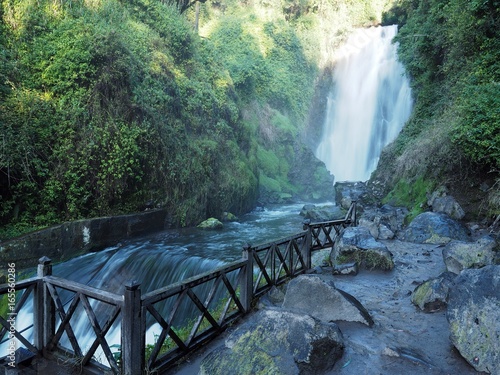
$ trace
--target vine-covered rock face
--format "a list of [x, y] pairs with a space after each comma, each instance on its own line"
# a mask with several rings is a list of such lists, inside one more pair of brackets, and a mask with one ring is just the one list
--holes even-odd
[[491, 265], [478, 269], [466, 269], [455, 280], [455, 285], [450, 292], [448, 303], [447, 318], [450, 325], [450, 337], [453, 344], [464, 358], [478, 371], [482, 371], [492, 374], [500, 374], [500, 266]]
[[252, 374], [263, 373], [277, 375], [306, 374], [319, 374], [324, 373], [332, 368], [338, 359], [343, 355], [344, 347], [343, 337], [337, 325], [333, 323], [322, 323], [310, 316], [277, 309], [266, 309], [258, 312], [237, 328], [226, 340], [225, 345], [212, 352], [202, 360], [200, 374], [204, 375], [243, 374]]

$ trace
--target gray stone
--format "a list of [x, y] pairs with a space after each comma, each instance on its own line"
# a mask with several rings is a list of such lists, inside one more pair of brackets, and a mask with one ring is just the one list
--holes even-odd
[[438, 212], [443, 213], [449, 216], [453, 219], [457, 220], [461, 220], [465, 216], [465, 212], [457, 201], [452, 196], [448, 195], [448, 189], [445, 187], [440, 187], [433, 192], [427, 203], [429, 207], [432, 207], [432, 212]]
[[445, 272], [436, 278], [426, 281], [415, 288], [411, 298], [412, 303], [419, 307], [423, 311], [428, 313], [440, 311], [446, 308], [449, 291], [453, 284], [456, 275], [450, 272]]
[[379, 232], [378, 239], [384, 240], [393, 239], [395, 236], [394, 232], [388, 228], [388, 227], [383, 224], [380, 224], [379, 227]]
[[356, 261], [352, 263], [348, 263], [336, 265], [332, 270], [332, 274], [335, 275], [357, 275], [359, 271], [359, 267]]
[[366, 227], [347, 227], [336, 241], [331, 253], [331, 262], [333, 266], [341, 264], [356, 262], [363, 268], [371, 269], [391, 270], [394, 266], [392, 255], [385, 245], [375, 240]]
[[461, 220], [465, 216], [465, 212], [456, 200], [451, 196], [447, 196], [443, 197], [436, 198], [433, 202], [432, 207], [433, 212], [440, 212], [446, 214], [452, 218], [457, 220]]
[[451, 241], [443, 248], [443, 258], [448, 271], [458, 274], [464, 269], [471, 268], [480, 268], [486, 265], [493, 264], [497, 253], [494, 251], [498, 246], [497, 242], [490, 236], [483, 236], [475, 242]]
[[282, 307], [294, 312], [311, 315], [315, 318], [325, 322], [338, 321], [345, 321], [360, 322], [369, 326], [373, 325], [373, 320], [368, 312], [356, 298], [349, 294], [335, 287], [332, 282], [327, 282], [317, 276], [311, 275], [297, 277], [289, 282]]
[[275, 375], [320, 374], [328, 372], [343, 354], [345, 345], [342, 334], [335, 323], [327, 323], [318, 321], [310, 316], [277, 309], [262, 310], [251, 316], [234, 331], [225, 341], [225, 345], [213, 351], [203, 359], [200, 369], [200, 375], [224, 375], [271, 374]]
[[303, 207], [300, 213], [301, 216], [304, 216], [304, 219], [309, 219], [313, 222], [321, 222], [334, 220], [339, 219], [343, 219], [347, 213], [339, 207], [334, 205], [327, 205], [319, 206], [308, 204]]
[[379, 227], [380, 223], [378, 219], [372, 220], [374, 221], [364, 218], [360, 218], [358, 224], [359, 227], [365, 227], [369, 230], [371, 235], [376, 239], [379, 237]]
[[419, 243], [445, 244], [455, 239], [465, 241], [468, 239], [468, 232], [466, 228], [455, 220], [451, 219], [448, 215], [440, 213], [429, 212], [425, 212], [414, 218], [403, 234], [403, 239], [410, 242]]
[[347, 210], [350, 206], [353, 201], [357, 201], [360, 207], [364, 204], [372, 203], [374, 197], [371, 197], [369, 190], [364, 182], [348, 182], [336, 182], [334, 186], [335, 192], [335, 196], [336, 204], [341, 207]]
[[464, 358], [477, 370], [492, 374], [500, 374], [500, 266], [490, 265], [479, 269], [466, 269], [456, 278], [454, 286], [450, 291], [448, 301], [447, 317], [450, 327], [450, 338], [453, 344]]

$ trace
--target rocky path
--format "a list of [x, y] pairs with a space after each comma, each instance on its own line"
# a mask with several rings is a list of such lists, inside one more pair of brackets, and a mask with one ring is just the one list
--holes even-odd
[[437, 245], [426, 245], [397, 241], [382, 241], [394, 255], [395, 269], [388, 273], [363, 271], [356, 276], [333, 276], [336, 287], [345, 290], [359, 299], [372, 315], [375, 324], [371, 329], [359, 324], [338, 322], [346, 340], [346, 350], [341, 361], [337, 363], [331, 374], [412, 374], [416, 375], [443, 374], [456, 375], [479, 374], [460, 355], [452, 345], [449, 339], [449, 330], [445, 311], [430, 313], [423, 313], [411, 303], [411, 294], [417, 285], [424, 281], [437, 276], [446, 270], [442, 257], [442, 248]]
[[[332, 276], [329, 269], [324, 268], [321, 277], [326, 279], [333, 280], [337, 288], [342, 289], [356, 297], [371, 314], [375, 322], [372, 328], [360, 323], [337, 322], [345, 338], [346, 348], [343, 356], [331, 371], [325, 374], [364, 375], [436, 375], [441, 374], [458, 375], [479, 374], [460, 355], [452, 345], [449, 339], [449, 330], [445, 311], [430, 313], [423, 313], [411, 303], [411, 294], [417, 285], [444, 272], [445, 266], [442, 257], [442, 248], [438, 245], [426, 245], [392, 240], [383, 242], [394, 255], [395, 269], [389, 272], [361, 270], [357, 276]], [[224, 344], [224, 338], [229, 332], [210, 344], [166, 374], [189, 375], [198, 374], [201, 361], [213, 348]]]

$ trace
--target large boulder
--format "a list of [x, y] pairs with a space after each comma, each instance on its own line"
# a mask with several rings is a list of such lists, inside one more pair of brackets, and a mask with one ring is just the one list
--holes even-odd
[[477, 370], [492, 374], [500, 374], [500, 266], [491, 265], [478, 269], [465, 269], [455, 280], [455, 286], [449, 291], [447, 317], [450, 327], [450, 337], [453, 344], [464, 358]]
[[464, 269], [471, 268], [480, 268], [486, 265], [494, 264], [497, 254], [496, 250], [498, 246], [497, 242], [490, 236], [483, 236], [475, 242], [451, 241], [443, 248], [443, 258], [448, 271], [458, 274]]
[[389, 270], [393, 269], [394, 265], [393, 258], [391, 253], [384, 244], [375, 240], [367, 227], [347, 227], [337, 239], [332, 250], [330, 257], [332, 265], [356, 262], [363, 268], [372, 270], [374, 269]]
[[288, 284], [282, 307], [285, 309], [299, 313], [310, 315], [324, 322], [339, 321], [351, 321], [364, 323], [369, 326], [373, 325], [373, 320], [368, 312], [360, 302], [354, 297], [346, 292], [336, 288], [332, 281], [328, 282], [322, 279], [318, 276], [310, 275], [304, 275], [291, 280]]
[[456, 275], [451, 272], [444, 272], [436, 278], [428, 280], [416, 287], [411, 298], [412, 303], [418, 307], [423, 311], [428, 313], [440, 311], [446, 308], [449, 291], [453, 284]]
[[300, 215], [304, 217], [304, 219], [308, 219], [314, 222], [322, 222], [334, 220], [338, 219], [342, 219], [346, 216], [346, 211], [337, 206], [333, 205], [329, 205], [317, 206], [313, 204], [307, 204], [303, 206]]
[[467, 241], [468, 237], [468, 232], [466, 228], [457, 221], [452, 219], [447, 215], [442, 213], [424, 212], [413, 219], [413, 220], [404, 232], [402, 237], [405, 241], [417, 243], [445, 244], [453, 240]]
[[323, 323], [310, 316], [277, 309], [264, 309], [251, 316], [226, 338], [225, 345], [213, 351], [202, 360], [200, 371], [200, 375], [227, 375], [267, 374], [280, 375], [311, 374], [320, 374], [328, 372], [343, 354], [345, 345], [342, 334], [335, 323]]

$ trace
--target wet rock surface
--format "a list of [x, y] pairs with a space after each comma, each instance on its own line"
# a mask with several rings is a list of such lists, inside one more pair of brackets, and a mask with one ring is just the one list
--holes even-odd
[[464, 269], [473, 268], [480, 268], [494, 263], [497, 256], [497, 242], [490, 236], [483, 236], [475, 242], [452, 241], [443, 248], [443, 258], [448, 271], [458, 274]]
[[282, 307], [284, 309], [311, 316], [325, 322], [336, 321], [355, 321], [363, 323], [369, 326], [373, 325], [373, 321], [369, 313], [355, 297], [335, 287], [333, 281], [323, 279], [318, 275], [301, 275], [290, 281], [288, 284]]
[[455, 286], [450, 291], [447, 315], [450, 324], [451, 338], [452, 342], [462, 355], [475, 369], [492, 374], [500, 374], [500, 265], [491, 265], [478, 269], [466, 269], [455, 280]]
[[394, 264], [391, 253], [383, 243], [378, 241], [373, 237], [368, 228], [359, 226], [361, 227], [347, 227], [344, 231], [337, 239], [330, 256], [330, 260], [333, 265], [337, 266], [342, 264], [355, 262], [359, 264], [360, 268], [372, 269], [391, 270], [394, 266]]
[[404, 231], [402, 238], [407, 241], [411, 242], [420, 243], [445, 244], [453, 240], [459, 240], [466, 241], [469, 239], [467, 230], [462, 224], [443, 213], [425, 212], [415, 217], [415, 218]]
[[295, 313], [278, 309], [269, 308], [252, 315], [229, 335], [225, 341], [225, 345], [221, 346], [209, 354], [201, 361], [200, 374], [207, 375], [269, 374], [278, 375], [320, 374], [329, 371], [335, 363], [343, 354], [344, 344], [342, 335], [336, 324], [322, 322], [308, 315]]
[[[425, 281], [439, 277], [446, 269], [442, 256], [442, 247], [434, 244], [419, 244], [394, 240], [383, 241], [394, 257], [395, 266], [392, 271], [376, 271], [360, 270], [357, 276], [343, 275], [332, 275], [331, 269], [323, 267], [323, 272], [317, 277], [334, 283], [336, 287], [354, 296], [368, 311], [375, 322], [371, 328], [359, 322], [337, 322], [343, 335], [345, 346], [344, 353], [331, 370], [326, 370], [317, 374], [334, 375], [372, 374], [397, 375], [405, 374], [418, 375], [440, 375], [444, 374], [477, 375], [486, 373], [476, 371], [461, 355], [450, 340], [450, 330], [445, 311], [441, 311], [430, 314], [422, 311], [411, 302], [412, 293], [416, 287]], [[178, 367], [172, 369], [168, 374], [191, 375], [199, 373], [201, 360], [213, 351], [224, 345], [225, 338], [242, 323], [239, 323], [218, 339], [191, 356]], [[246, 321], [250, 317], [245, 317], [242, 322]]]

